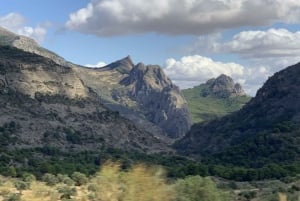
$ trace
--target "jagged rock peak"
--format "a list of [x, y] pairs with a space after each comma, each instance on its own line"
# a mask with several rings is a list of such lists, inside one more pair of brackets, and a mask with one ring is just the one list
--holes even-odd
[[142, 63], [138, 63], [131, 71], [128, 77], [127, 77], [120, 81], [120, 84], [126, 85], [126, 86], [131, 84], [135, 82], [138, 86], [139, 84], [138, 91], [143, 84], [145, 88], [150, 88], [155, 89], [159, 91], [161, 91], [166, 87], [173, 87], [173, 85], [171, 81], [165, 74], [160, 66], [156, 65], [148, 65], [146, 66]]
[[134, 65], [134, 64], [129, 54], [128, 56], [124, 58], [114, 62], [102, 68], [102, 70], [116, 70], [120, 72], [121, 73], [125, 74], [129, 74], [132, 69], [133, 69]]
[[171, 81], [165, 74], [160, 66], [156, 65], [148, 65], [146, 66], [142, 63], [138, 63], [132, 70], [129, 75], [120, 81], [120, 84], [129, 88], [130, 89], [129, 94], [130, 99], [137, 101], [142, 111], [144, 111], [146, 118], [151, 122], [157, 125], [162, 128], [166, 132], [169, 137], [174, 138], [178, 138], [183, 136], [190, 128], [191, 122], [184, 97], [182, 96], [178, 87], [174, 85]]
[[244, 91], [242, 87], [239, 83], [235, 83], [231, 77], [224, 74], [221, 74], [220, 76], [215, 79], [214, 78], [207, 81], [206, 84], [209, 86], [210, 94], [220, 98], [224, 98], [234, 96], [234, 97], [239, 96], [245, 96], [246, 94]]

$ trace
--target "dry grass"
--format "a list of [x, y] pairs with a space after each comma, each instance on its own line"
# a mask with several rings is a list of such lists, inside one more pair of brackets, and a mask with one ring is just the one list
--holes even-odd
[[288, 199], [287, 200], [287, 195], [283, 193], [279, 193], [279, 201], [287, 201]]

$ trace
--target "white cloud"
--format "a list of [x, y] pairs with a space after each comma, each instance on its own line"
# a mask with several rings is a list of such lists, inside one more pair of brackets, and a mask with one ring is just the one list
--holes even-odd
[[300, 32], [292, 32], [285, 29], [270, 29], [265, 31], [245, 31], [238, 33], [226, 42], [220, 42], [220, 37], [209, 36], [201, 37], [192, 45], [187, 49], [190, 54], [199, 54], [207, 52], [212, 53], [217, 53], [225, 55], [232, 54], [241, 57], [241, 61], [247, 65], [244, 67], [243, 76], [236, 79], [246, 80], [244, 84], [249, 93], [252, 94], [265, 82], [268, 77], [281, 70], [300, 61]]
[[291, 32], [285, 29], [270, 29], [266, 31], [244, 31], [239, 33], [235, 35], [231, 41], [222, 44], [218, 44], [214, 47], [216, 52], [226, 52], [235, 53], [247, 58], [258, 58], [263, 57], [263, 58], [286, 57], [294, 57], [300, 55], [300, 31], [296, 32]]
[[94, 68], [100, 67], [103, 67], [107, 65], [105, 62], [101, 61], [96, 64], [87, 64], [84, 66]]
[[188, 56], [182, 57], [179, 61], [172, 58], [166, 60], [164, 71], [179, 87], [183, 89], [192, 87], [206, 82], [208, 79], [215, 78], [222, 74], [225, 74], [231, 77], [237, 82], [243, 85], [246, 92], [251, 95], [255, 95], [256, 90], [265, 82], [267, 78], [273, 74], [271, 67], [261, 65], [259, 66], [246, 67], [236, 63], [224, 63], [215, 61], [210, 58], [205, 57], [198, 55], [194, 55], [192, 56]]
[[43, 27], [39, 25], [38, 25], [35, 27], [26, 26], [26, 18], [21, 15], [17, 13], [10, 13], [4, 16], [0, 16], [0, 26], [1, 26], [17, 34], [23, 35], [34, 39], [38, 42], [41, 43], [44, 39], [47, 32], [47, 30]]
[[87, 6], [71, 14], [65, 26], [69, 29], [100, 36], [108, 36], [152, 32], [174, 35], [186, 34], [199, 35], [211, 33], [216, 31], [244, 26], [254, 26], [267, 25], [276, 22], [282, 22], [291, 23], [300, 21], [300, 5], [299, 0], [203, 0], [154, 0], [150, 1], [138, 0], [92, 0]]

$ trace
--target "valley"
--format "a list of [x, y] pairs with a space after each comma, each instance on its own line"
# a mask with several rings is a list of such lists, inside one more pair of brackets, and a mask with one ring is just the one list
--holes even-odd
[[[193, 88], [181, 90], [166, 75], [160, 66], [140, 63], [135, 64], [129, 56], [100, 68], [89, 68], [71, 63], [54, 53], [41, 47], [34, 41], [26, 37], [17, 35], [1, 28], [0, 34], [0, 172], [3, 176], [0, 180], [0, 198], [8, 201], [10, 196], [18, 196], [24, 200], [39, 185], [45, 185], [44, 189], [55, 194], [53, 201], [62, 199], [66, 191], [79, 193], [66, 196], [64, 200], [76, 199], [91, 200], [86, 193], [100, 197], [84, 183], [83, 188], [71, 183], [67, 188], [62, 180], [49, 187], [44, 175], [50, 174], [57, 179], [62, 175], [68, 177], [77, 172], [86, 176], [87, 183], [100, 185], [103, 189], [106, 184], [93, 180], [93, 175], [101, 175], [99, 168], [105, 168], [108, 160], [118, 168], [105, 179], [119, 178], [114, 182], [127, 186], [114, 196], [129, 195], [134, 182], [157, 182], [167, 189], [176, 190], [183, 194], [174, 198], [165, 191], [158, 194], [167, 196], [166, 200], [182, 201], [189, 195], [182, 191], [186, 185], [192, 189], [193, 182], [203, 187], [210, 200], [276, 200], [281, 196], [294, 200], [298, 199], [300, 190], [299, 183], [300, 168], [299, 127], [299, 87], [300, 63], [290, 66], [270, 77], [254, 98], [247, 96], [240, 84], [234, 82], [232, 78], [223, 74]], [[19, 189], [18, 183], [26, 182], [23, 178], [27, 173], [38, 179], [32, 183], [32, 189]], [[149, 166], [162, 167], [164, 174], [157, 178], [154, 169], [142, 169]], [[150, 180], [144, 181], [136, 180], [141, 170]], [[123, 176], [132, 178], [133, 183], [125, 183]], [[133, 193], [134, 198], [130, 197], [123, 200], [137, 199]], [[32, 195], [31, 200], [40, 199]], [[154, 187], [153, 192], [159, 190]]]

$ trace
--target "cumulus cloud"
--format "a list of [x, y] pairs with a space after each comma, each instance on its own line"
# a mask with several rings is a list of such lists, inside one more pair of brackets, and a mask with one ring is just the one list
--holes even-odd
[[285, 29], [270, 29], [263, 31], [245, 31], [238, 33], [226, 42], [221, 42], [220, 37], [210, 36], [202, 36], [192, 45], [187, 49], [190, 54], [199, 54], [208, 52], [211, 53], [217, 53], [225, 55], [230, 54], [239, 56], [244, 63], [246, 63], [243, 73], [244, 78], [239, 78], [246, 80], [245, 87], [248, 88], [251, 94], [258, 88], [259, 88], [268, 77], [281, 70], [300, 61], [300, 32], [292, 32]]
[[294, 57], [300, 55], [300, 31], [296, 32], [291, 32], [285, 29], [270, 29], [266, 31], [244, 31], [234, 35], [232, 40], [228, 42], [221, 44], [215, 44], [214, 48], [216, 52], [228, 52], [238, 54], [244, 57], [249, 58], [258, 58], [263, 57], [263, 58], [286, 57]]
[[244, 26], [254, 26], [267, 25], [276, 22], [287, 22], [285, 23], [299, 22], [300, 18], [300, 7], [299, 0], [204, 0], [154, 0], [150, 1], [138, 0], [92, 0], [87, 6], [71, 14], [65, 26], [69, 29], [100, 36], [126, 35], [127, 34], [153, 32], [174, 35], [186, 34], [199, 35], [211, 33], [216, 31]]
[[107, 65], [105, 62], [101, 61], [96, 64], [87, 64], [84, 66], [94, 68], [100, 67], [103, 67]]
[[17, 34], [23, 35], [34, 39], [38, 42], [41, 43], [44, 39], [47, 32], [47, 30], [43, 27], [39, 25], [38, 25], [35, 27], [26, 26], [26, 21], [25, 17], [17, 13], [10, 13], [4, 16], [0, 16], [0, 26], [1, 26]]
[[272, 70], [270, 67], [261, 65], [257, 66], [246, 67], [242, 65], [235, 63], [227, 63], [219, 62], [215, 61], [210, 58], [205, 57], [198, 55], [194, 55], [192, 56], [188, 56], [182, 57], [179, 61], [172, 58], [167, 60], [164, 69], [165, 73], [181, 88], [190, 88], [201, 83], [205, 83], [208, 79], [215, 78], [222, 74], [225, 74], [231, 77], [237, 82], [243, 85], [247, 93], [251, 95], [255, 95], [256, 90], [261, 87], [264, 81], [272, 74]]

